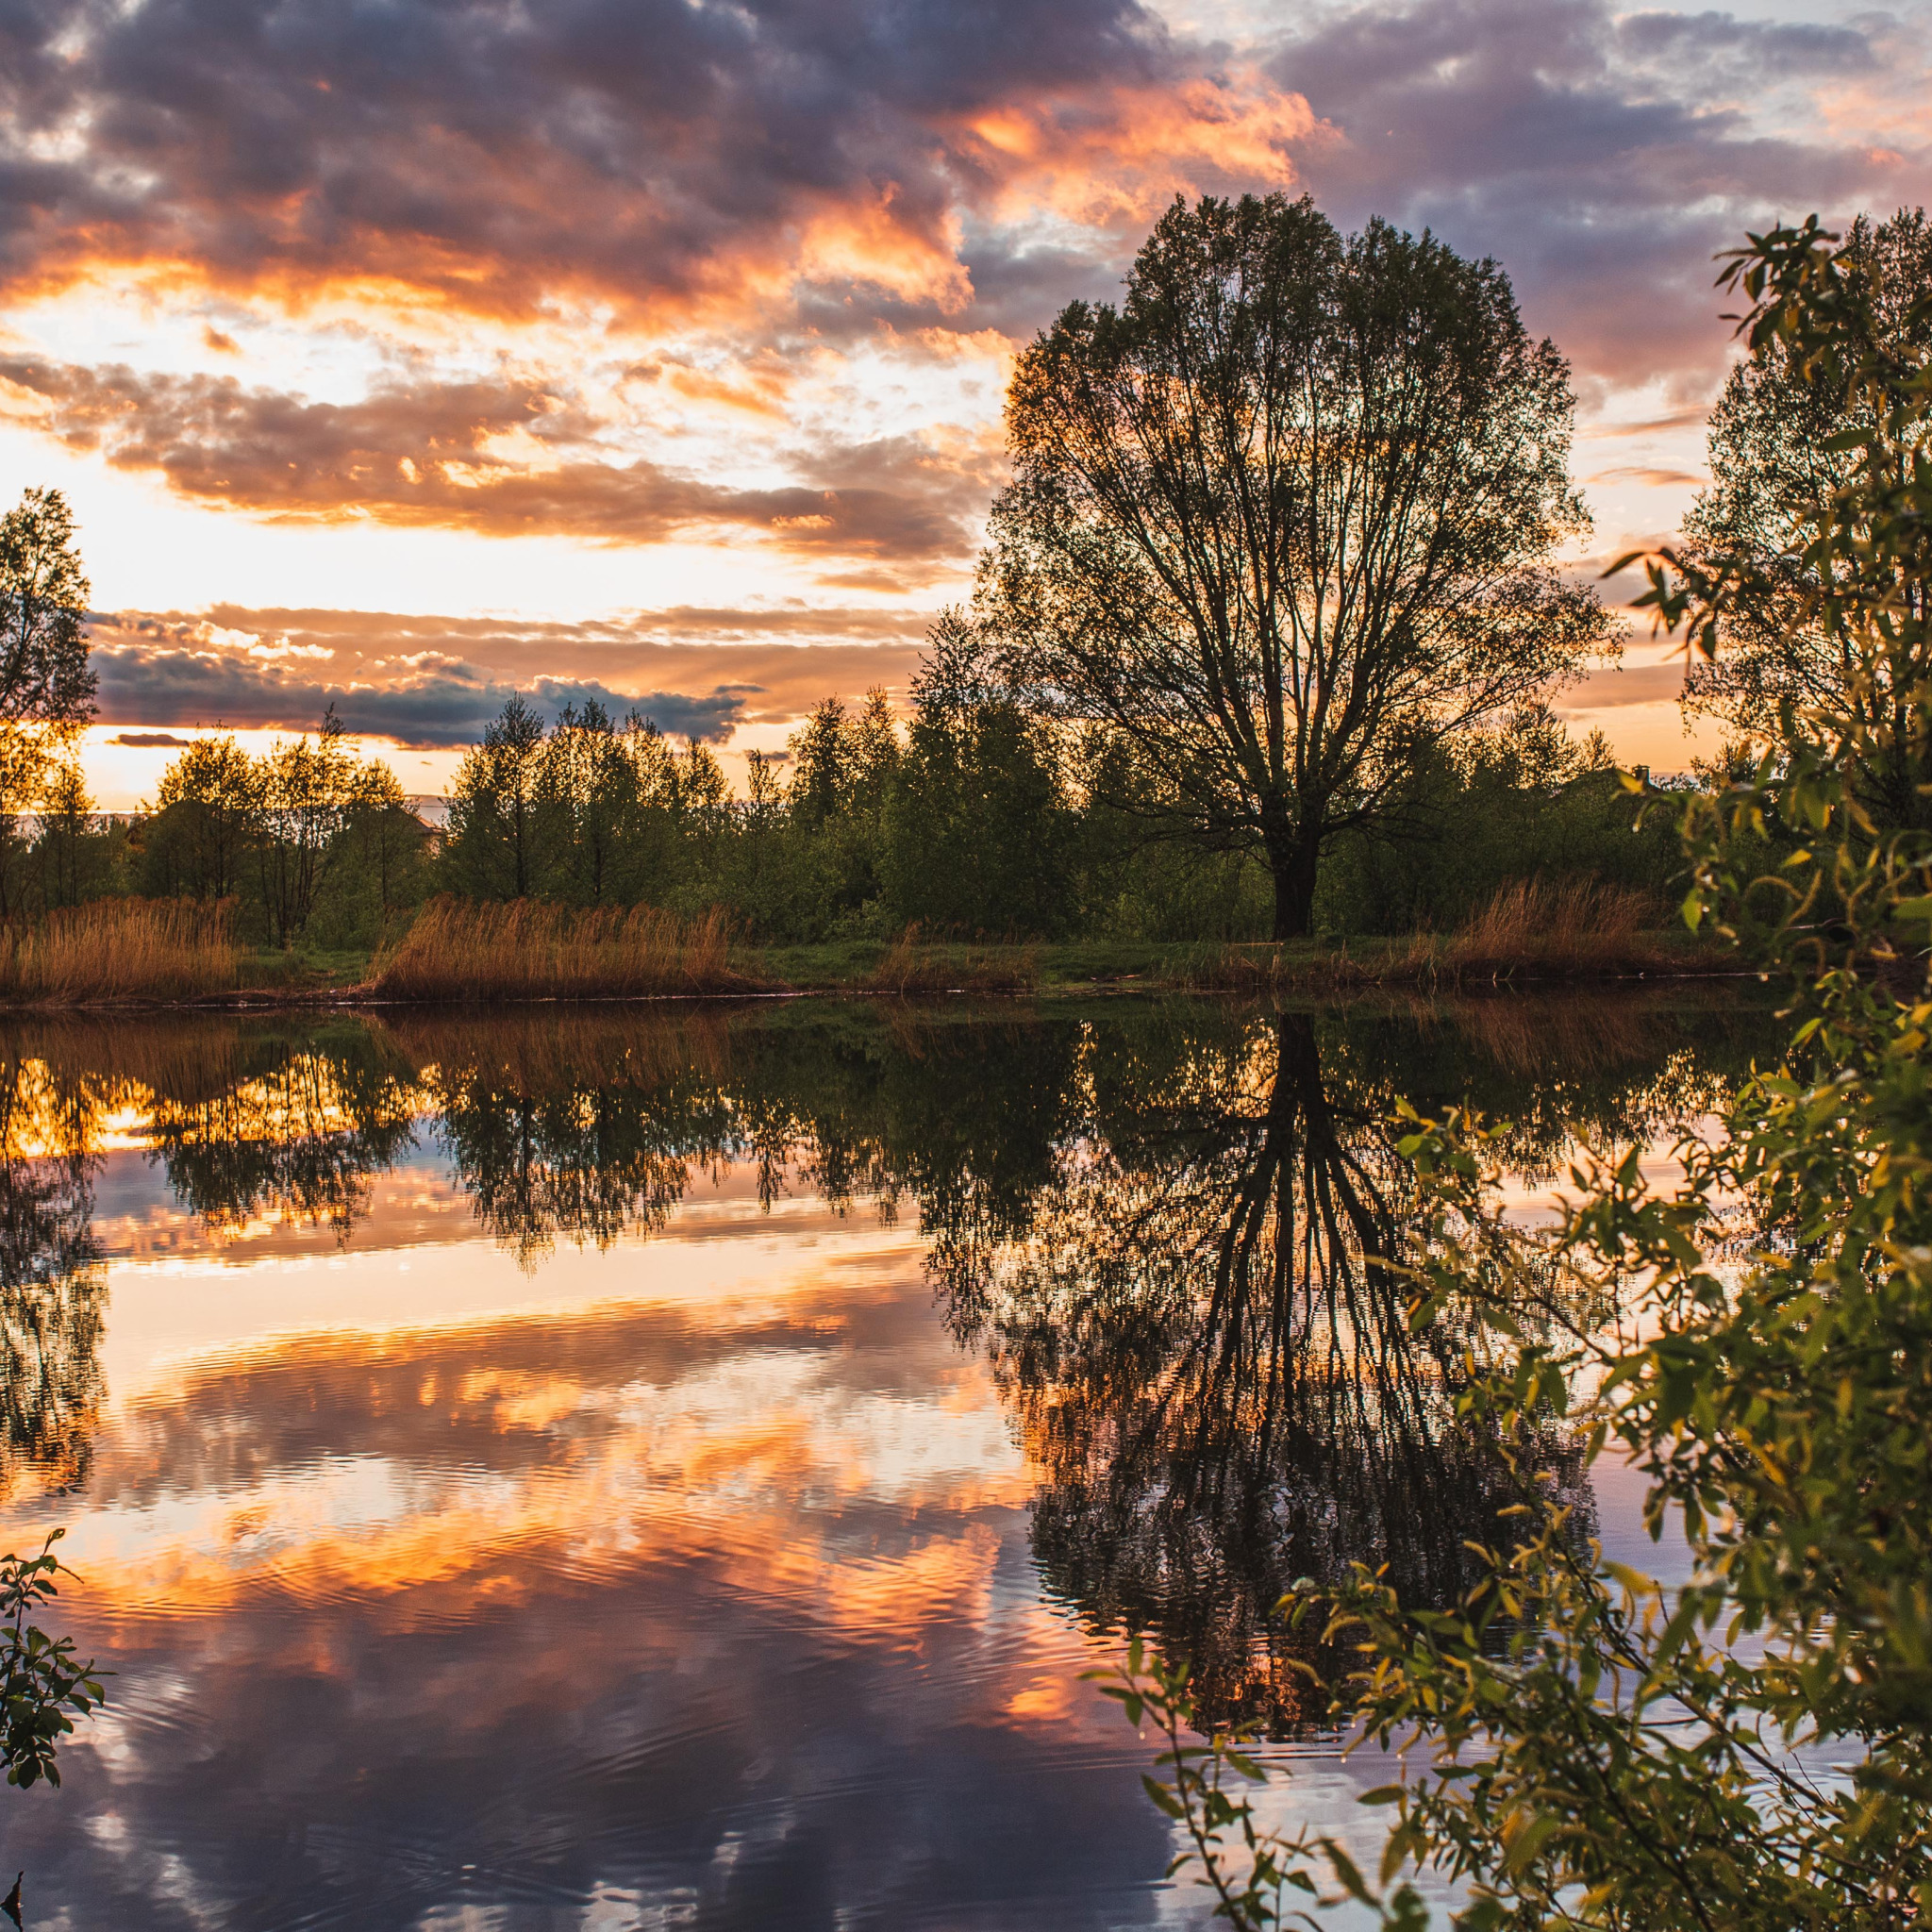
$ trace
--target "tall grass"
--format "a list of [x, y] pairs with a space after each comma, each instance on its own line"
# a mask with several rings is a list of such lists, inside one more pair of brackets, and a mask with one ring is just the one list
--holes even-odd
[[1659, 964], [1659, 948], [1643, 938], [1645, 925], [1656, 919], [1650, 897], [1630, 888], [1586, 878], [1554, 883], [1538, 877], [1504, 885], [1441, 949], [1439, 965], [1448, 976], [1523, 972], [1576, 977], [1612, 974]]
[[1040, 978], [1039, 948], [1015, 942], [965, 944], [924, 940], [917, 923], [910, 924], [881, 958], [871, 978], [874, 989], [901, 994], [953, 991], [1020, 992], [1035, 990]]
[[502, 904], [481, 903], [443, 896], [427, 904], [401, 941], [377, 960], [370, 991], [382, 997], [417, 1001], [476, 1002], [614, 998], [754, 991], [759, 982], [732, 965], [729, 927], [718, 909], [690, 921], [653, 908], [577, 909], [525, 900]]
[[224, 992], [236, 987], [241, 958], [230, 932], [230, 907], [184, 901], [104, 899], [52, 912], [40, 924], [0, 932], [0, 1002], [48, 1007], [77, 1006], [119, 1000], [177, 1000]]
[[1233, 945], [1195, 953], [1175, 962], [1162, 974], [1166, 984], [1191, 990], [1255, 993], [1316, 992], [1378, 985], [1448, 988], [1504, 979], [1586, 979], [1625, 976], [1647, 972], [1697, 970], [1697, 957], [1670, 951], [1651, 932], [1657, 911], [1646, 893], [1589, 878], [1554, 882], [1538, 878], [1507, 883], [1452, 934], [1418, 932], [1403, 942], [1360, 941], [1320, 951], [1268, 945]]

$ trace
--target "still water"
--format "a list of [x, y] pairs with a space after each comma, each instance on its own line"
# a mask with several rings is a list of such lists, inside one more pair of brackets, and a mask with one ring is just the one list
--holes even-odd
[[[1264, 1724], [1293, 1768], [1291, 1806], [1372, 1849], [1380, 1823], [1352, 1806], [1385, 1768], [1341, 1757], [1291, 1656], [1336, 1667], [1268, 1615], [1291, 1580], [1383, 1561], [1411, 1601], [1443, 1599], [1514, 1494], [1494, 1458], [1452, 1428], [1455, 1352], [1409, 1338], [1374, 1257], [1400, 1253], [1407, 1184], [1387, 1121], [1397, 1095], [1506, 1114], [1524, 1211], [1546, 1195], [1575, 1136], [1662, 1148], [1764, 1049], [1763, 1022], [1707, 996], [1312, 1015], [1184, 1003], [974, 1008], [820, 1003], [731, 1008], [10, 1025], [0, 1031], [0, 1549], [68, 1526], [62, 1623], [113, 1672], [108, 1710], [67, 1746], [62, 1790], [0, 1790], [0, 1878], [25, 1867], [30, 1926], [257, 1928], [1112, 1927], [1202, 1923], [1198, 1894], [1163, 1882], [1174, 1844], [1138, 1788], [1148, 1751], [1081, 1678], [1132, 1626], [1196, 1656], [1210, 1706]], [[1631, 1537], [1635, 1496], [1551, 1444], [1590, 1527]]]

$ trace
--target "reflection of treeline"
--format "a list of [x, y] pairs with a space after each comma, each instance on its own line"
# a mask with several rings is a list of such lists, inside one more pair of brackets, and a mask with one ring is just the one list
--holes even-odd
[[[1034, 1507], [1034, 1546], [1047, 1582], [1098, 1629], [1151, 1630], [1195, 1663], [1195, 1696], [1209, 1715], [1277, 1727], [1325, 1708], [1307, 1667], [1330, 1675], [1343, 1661], [1274, 1618], [1273, 1607], [1299, 1577], [1336, 1582], [1356, 1560], [1387, 1569], [1408, 1601], [1442, 1606], [1459, 1594], [1472, 1568], [1466, 1541], [1504, 1539], [1522, 1491], [1492, 1440], [1454, 1421], [1471, 1336], [1408, 1329], [1405, 1290], [1387, 1263], [1407, 1257], [1408, 1168], [1395, 1154], [1391, 1116], [1402, 1071], [1385, 1048], [1290, 1014], [1215, 1039], [1191, 1034], [1168, 1041], [1168, 1056], [1099, 1050], [1091, 1072], [1097, 1116], [1114, 1123], [1040, 1189], [1023, 1239], [990, 1242], [941, 1229], [936, 1251], [957, 1327], [988, 1352], [1041, 1477]], [[1661, 1094], [1607, 1096], [1624, 1131], [1642, 1126]]]
[[[957, 1011], [859, 1005], [655, 1010], [524, 1009], [508, 1019], [408, 1012], [385, 1020], [208, 1017], [161, 1023], [69, 1021], [9, 1027], [10, 1146], [90, 1159], [117, 1110], [144, 1136], [184, 1206], [218, 1228], [274, 1212], [354, 1231], [371, 1180], [430, 1136], [442, 1142], [487, 1216], [513, 1239], [608, 1241], [628, 1226], [654, 1226], [681, 1188], [671, 1169], [756, 1160], [768, 1196], [797, 1181], [838, 1202], [910, 1200], [945, 1239], [1003, 1240], [1029, 1224], [1037, 1196], [1076, 1152], [1099, 1141], [1123, 1159], [1145, 1139], [1168, 1146], [1191, 1107], [1211, 1123], [1229, 1120], [1228, 1082], [1257, 1082], [1277, 1054], [1275, 1023], [1252, 1010], [1180, 1001], [1146, 1007]], [[1757, 1028], [1753, 1011], [1605, 999], [1406, 1004], [1375, 1015], [1334, 1012], [1302, 1022], [1324, 1081], [1365, 1118], [1383, 1119], [1404, 1092], [1424, 1106], [1469, 1098], [1510, 1123], [1510, 1162], [1532, 1176], [1549, 1173], [1572, 1133], [1627, 1141], [1706, 1109], [1720, 1084], [1744, 1070]]]
[[45, 1486], [59, 1488], [79, 1482], [89, 1467], [93, 1423], [106, 1391], [99, 1358], [105, 1300], [105, 1277], [92, 1219], [100, 1123], [119, 1097], [112, 1079], [18, 1051], [0, 1047], [0, 1496], [5, 1496], [30, 1469]]

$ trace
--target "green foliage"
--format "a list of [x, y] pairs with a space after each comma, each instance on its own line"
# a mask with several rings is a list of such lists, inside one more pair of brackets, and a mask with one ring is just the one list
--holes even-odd
[[709, 890], [720, 841], [731, 819], [728, 787], [712, 753], [695, 740], [677, 753], [649, 721], [635, 713], [619, 728], [596, 702], [566, 707], [551, 730], [521, 696], [513, 696], [464, 759], [452, 791], [447, 835], [438, 867], [438, 884], [465, 897], [502, 900], [528, 897], [585, 907], [649, 903], [696, 910], [716, 901]]
[[43, 1778], [57, 1787], [60, 1781], [56, 1757], [59, 1741], [74, 1731], [75, 1717], [85, 1717], [101, 1705], [105, 1697], [94, 1663], [78, 1663], [73, 1640], [49, 1637], [26, 1618], [58, 1594], [57, 1579], [63, 1570], [52, 1548], [65, 1532], [55, 1530], [37, 1557], [0, 1557], [0, 1759], [6, 1763], [8, 1784], [25, 1789]]
[[[1907, 1928], [1932, 1911], [1932, 1190], [1927, 939], [1932, 932], [1932, 838], [1919, 828], [1932, 705], [1924, 659], [1932, 406], [1932, 291], [1910, 290], [1906, 330], [1877, 328], [1883, 287], [1868, 256], [1831, 249], [1814, 222], [1751, 240], [1725, 275], [1752, 299], [1752, 347], [1861, 407], [1845, 480], [1804, 508], [1785, 548], [1804, 568], [1777, 584], [1789, 623], [1834, 639], [1848, 656], [1841, 697], [1779, 713], [1777, 751], [1719, 795], [1692, 798], [1681, 824], [1693, 881], [1683, 912], [1743, 943], [1790, 988], [1789, 1046], [1726, 1108], [1721, 1133], [1683, 1143], [1675, 1185], [1655, 1190], [1629, 1155], [1578, 1159], [1557, 1224], [1525, 1229], [1503, 1211], [1491, 1173], [1505, 1131], [1462, 1109], [1408, 1118], [1404, 1145], [1430, 1208], [1411, 1263], [1413, 1330], [1454, 1325], [1488, 1339], [1457, 1406], [1466, 1426], [1494, 1430], [1527, 1478], [1551, 1480], [1540, 1443], [1553, 1422], [1644, 1474], [1650, 1534], [1683, 1536], [1690, 1578], [1674, 1590], [1576, 1541], [1562, 1500], [1524, 1504], [1516, 1536], [1478, 1552], [1483, 1572], [1457, 1605], [1427, 1609], [1364, 1567], [1344, 1589], [1297, 1591], [1283, 1614], [1359, 1645], [1364, 1669], [1337, 1713], [1407, 1756], [1400, 1779], [1370, 1797], [1396, 1807], [1381, 1885], [1412, 1860], [1456, 1882], [1459, 1928], [1616, 1927], [1618, 1932]], [[1221, 1792], [1238, 1741], [1215, 1736], [1164, 1788], [1236, 1924], [1284, 1924], [1279, 1876], [1324, 1856], [1344, 1890], [1406, 1927], [1421, 1910], [1411, 1889], [1381, 1899], [1325, 1844], [1257, 1832], [1247, 1797]], [[1728, 614], [1767, 594], [1763, 558], [1743, 548], [1658, 560], [1648, 602], [1709, 653]], [[1175, 1707], [1175, 1670], [1130, 1660], [1120, 1690]], [[1774, 834], [1793, 843], [1772, 876], [1749, 870]]]
[[247, 927], [273, 945], [286, 949], [315, 932], [324, 942], [375, 944], [394, 913], [421, 902], [426, 884], [421, 861], [427, 830], [408, 812], [395, 774], [379, 758], [357, 759], [331, 708], [316, 736], [277, 742], [261, 757], [251, 756], [227, 733], [194, 741], [163, 773], [153, 811], [138, 828], [137, 875], [142, 891], [152, 898], [239, 899]]
[[255, 760], [227, 734], [195, 740], [164, 772], [142, 840], [143, 890], [147, 896], [219, 900], [236, 895], [242, 888], [258, 809], [260, 779]]
[[[1843, 705], [1860, 660], [1819, 616], [1820, 558], [1790, 541], [1797, 519], [1816, 516], [1855, 479], [1861, 460], [1855, 433], [1878, 424], [1888, 408], [1888, 375], [1869, 362], [1857, 379], [1843, 362], [1828, 381], [1774, 329], [1754, 342], [1752, 355], [1734, 366], [1711, 418], [1708, 437], [1712, 485], [1701, 493], [1684, 525], [1696, 558], [1709, 568], [1727, 557], [1749, 562], [1722, 618], [1723, 650], [1693, 661], [1689, 681], [1689, 705], [1763, 744], [1776, 739], [1783, 706]], [[1868, 288], [1861, 314], [1844, 317], [1847, 325], [1864, 330], [1898, 374], [1907, 375], [1927, 347], [1927, 314], [1914, 297], [1932, 278], [1932, 226], [1923, 209], [1901, 210], [1886, 222], [1854, 221], [1836, 255], [1840, 272], [1857, 275]]]
[[1339, 839], [1317, 904], [1319, 929], [1329, 932], [1402, 932], [1424, 926], [1444, 931], [1459, 924], [1506, 884], [1524, 876], [1587, 877], [1636, 889], [1661, 906], [1685, 869], [1680, 843], [1666, 813], [1640, 811], [1622, 783], [1599, 733], [1577, 743], [1545, 705], [1522, 708], [1494, 731], [1466, 735], [1421, 757], [1380, 826]]
[[[1073, 909], [1070, 889], [1074, 829], [1057, 746], [1045, 729], [1003, 693], [968, 691], [953, 675], [943, 649], [936, 653], [915, 690], [916, 709], [888, 808], [883, 872], [886, 901], [896, 923], [917, 922], [927, 930], [1054, 937], [1067, 928]], [[946, 642], [944, 620], [937, 641]]]

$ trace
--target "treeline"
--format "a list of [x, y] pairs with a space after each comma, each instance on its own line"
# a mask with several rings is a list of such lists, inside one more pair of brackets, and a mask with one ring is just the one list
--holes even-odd
[[397, 927], [433, 890], [433, 834], [409, 808], [395, 774], [382, 760], [356, 756], [332, 711], [319, 729], [253, 756], [226, 733], [195, 741], [167, 768], [151, 808], [125, 819], [97, 813], [76, 763], [68, 758], [49, 764], [35, 813], [14, 816], [0, 841], [0, 911], [15, 922], [114, 895], [233, 904], [242, 936], [265, 946], [368, 946]]
[[[703, 745], [674, 753], [647, 724], [568, 715], [546, 739], [530, 738], [525, 774], [487, 743], [464, 769], [453, 802], [445, 877], [449, 890], [487, 897], [510, 895], [522, 835], [532, 854], [525, 890], [580, 906], [640, 896], [687, 913], [722, 906], [757, 939], [779, 943], [890, 936], [915, 923], [927, 931], [1048, 939], [1245, 940], [1268, 936], [1274, 886], [1263, 858], [1250, 847], [1220, 848], [1137, 799], [1130, 755], [1103, 732], [1061, 727], [1000, 696], [965, 692], [928, 674], [903, 730], [877, 691], [855, 711], [826, 698], [791, 739], [786, 758], [751, 758], [746, 797], [734, 800]], [[1421, 763], [1400, 806], [1372, 830], [1337, 836], [1317, 896], [1318, 933], [1389, 932], [1455, 924], [1507, 880], [1532, 874], [1592, 875], [1661, 894], [1675, 860], [1665, 827], [1641, 832], [1603, 741], [1575, 741], [1545, 708], [1520, 711], [1500, 733], [1472, 733]]]
[[[741, 793], [704, 742], [675, 743], [639, 714], [618, 722], [593, 703], [566, 708], [552, 725], [515, 697], [465, 757], [450, 796], [446, 828], [425, 824], [382, 760], [356, 757], [332, 716], [319, 731], [253, 756], [225, 734], [197, 740], [167, 769], [150, 810], [113, 822], [94, 812], [76, 768], [57, 768], [37, 815], [13, 822], [0, 855], [5, 911], [17, 918], [116, 893], [234, 903], [239, 936], [261, 946], [366, 950], [396, 937], [431, 895], [591, 907], [651, 906], [693, 917], [718, 908], [751, 941], [779, 944], [891, 938], [915, 923], [926, 932], [1056, 940], [1242, 941], [1268, 935], [1274, 885], [1253, 850], [1218, 850], [1180, 824], [1135, 808], [1121, 749], [1094, 732], [1069, 732], [1001, 697], [959, 693], [928, 677], [903, 724], [880, 691], [855, 708], [825, 698], [776, 755], [751, 754]], [[1600, 737], [1576, 741], [1546, 708], [1524, 708], [1498, 730], [1454, 740], [1419, 763], [1403, 800], [1372, 829], [1338, 835], [1320, 883], [1316, 930], [1332, 936], [1452, 927], [1511, 878], [1591, 876], [1658, 896], [1668, 888], [1676, 846], [1662, 824], [1643, 830]]]

